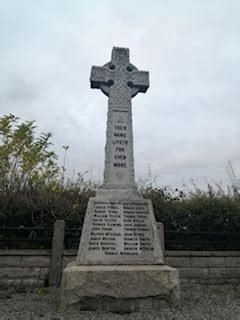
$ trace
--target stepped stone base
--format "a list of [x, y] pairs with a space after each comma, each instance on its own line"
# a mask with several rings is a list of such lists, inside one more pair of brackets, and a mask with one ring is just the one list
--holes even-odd
[[158, 309], [166, 305], [171, 304], [180, 305], [180, 295], [178, 271], [175, 269], [165, 265], [111, 265], [77, 266], [76, 263], [70, 263], [64, 270], [62, 280], [61, 305], [61, 309], [73, 309], [89, 311], [100, 311], [125, 313], [134, 311], [151, 310]]

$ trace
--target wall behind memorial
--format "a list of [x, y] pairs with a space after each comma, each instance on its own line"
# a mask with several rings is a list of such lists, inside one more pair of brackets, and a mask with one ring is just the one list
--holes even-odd
[[[206, 284], [240, 284], [240, 251], [165, 251], [166, 264], [178, 269], [181, 281]], [[14, 286], [35, 287], [42, 287], [48, 285], [51, 254], [51, 250], [0, 250], [0, 287]], [[76, 260], [77, 250], [65, 250], [63, 257], [63, 268], [67, 263]]]

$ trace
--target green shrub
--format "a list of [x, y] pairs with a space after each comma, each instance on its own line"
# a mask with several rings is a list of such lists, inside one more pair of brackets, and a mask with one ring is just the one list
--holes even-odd
[[0, 293], [0, 300], [6, 300], [11, 298], [12, 296], [12, 294], [8, 292], [2, 291]]
[[[51, 145], [51, 133], [41, 134], [40, 137], [35, 137], [35, 126], [33, 120], [21, 123], [17, 117], [11, 115], [0, 117], [0, 136], [1, 140], [0, 151], [0, 227], [34, 227], [33, 231], [22, 233], [22, 237], [27, 239], [37, 237], [41, 227], [46, 228], [46, 232], [41, 232], [42, 238], [46, 240], [43, 248], [51, 244], [51, 234], [47, 232], [47, 228], [51, 229], [56, 219], [64, 219], [68, 227], [81, 229], [89, 197], [95, 195], [96, 185], [85, 181], [83, 175], [79, 173], [75, 181], [65, 181], [64, 177], [67, 146], [62, 147], [65, 151], [63, 164], [61, 168], [57, 162], [57, 155], [49, 149]], [[196, 191], [172, 190], [165, 188], [140, 187], [144, 197], [152, 199], [156, 220], [163, 222], [167, 231], [200, 232], [198, 231], [240, 233], [240, 201], [239, 190], [232, 167], [230, 167], [234, 180], [231, 186], [226, 194], [218, 185], [217, 191], [209, 184], [207, 191], [202, 191], [194, 185]], [[10, 229], [5, 235], [0, 233], [0, 243], [2, 238], [20, 238], [20, 233]], [[29, 246], [27, 242], [16, 243], [15, 246], [22, 248]], [[8, 245], [14, 247], [13, 243]]]
[[202, 192], [201, 194], [193, 193], [184, 196], [181, 191], [177, 197], [170, 194], [163, 189], [147, 189], [143, 196], [151, 199], [153, 203], [156, 220], [165, 223], [165, 229], [173, 231], [195, 231], [228, 232], [239, 232], [240, 228], [240, 199], [226, 195], [210, 195], [206, 192]]

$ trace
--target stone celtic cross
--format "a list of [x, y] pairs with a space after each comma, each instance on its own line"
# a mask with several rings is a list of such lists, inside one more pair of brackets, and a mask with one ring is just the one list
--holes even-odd
[[108, 97], [107, 142], [106, 140], [104, 180], [103, 187], [97, 190], [96, 196], [89, 198], [81, 234], [80, 242], [76, 262], [69, 263], [63, 272], [61, 302], [62, 307], [71, 309], [75, 306], [79, 310], [123, 312], [157, 310], [168, 301], [177, 304], [179, 300], [179, 286], [177, 270], [164, 265], [164, 256], [151, 200], [145, 199], [137, 191], [134, 176], [132, 119], [131, 100], [138, 92], [146, 92], [149, 86], [149, 72], [140, 71], [129, 62], [129, 49], [113, 47], [111, 61], [102, 67], [93, 67], [91, 73], [91, 87], [101, 89]]
[[91, 82], [91, 88], [101, 89], [103, 93], [108, 96], [108, 109], [107, 132], [107, 138], [105, 150], [105, 164], [103, 189], [126, 189], [135, 190], [134, 166], [133, 149], [132, 113], [131, 106], [131, 99], [139, 92], [146, 92], [149, 86], [149, 73], [145, 71], [139, 71], [129, 60], [129, 49], [125, 48], [114, 47], [112, 51], [112, 56], [111, 61], [101, 67], [97, 66], [92, 67], [90, 80]]

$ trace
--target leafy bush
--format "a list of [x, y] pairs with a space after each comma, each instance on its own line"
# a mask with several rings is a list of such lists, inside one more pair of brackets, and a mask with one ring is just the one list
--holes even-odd
[[156, 220], [164, 223], [167, 230], [176, 231], [194, 231], [237, 232], [240, 230], [240, 198], [236, 198], [229, 195], [223, 195], [211, 194], [210, 196], [208, 192], [202, 192], [201, 194], [193, 193], [187, 195], [180, 191], [178, 196], [170, 194], [166, 189], [147, 189], [143, 196], [151, 199], [153, 203]]
[[[0, 227], [20, 227], [51, 228], [56, 219], [65, 219], [67, 226], [81, 229], [89, 197], [95, 195], [96, 185], [85, 181], [84, 176], [79, 173], [75, 181], [64, 181], [66, 154], [68, 147], [63, 147], [65, 153], [62, 168], [57, 164], [57, 155], [49, 149], [51, 145], [51, 133], [41, 134], [39, 138], [34, 136], [36, 127], [33, 121], [19, 123], [19, 119], [12, 115], [0, 117], [0, 136], [1, 140], [0, 151]], [[171, 190], [167, 187], [163, 188], [141, 187], [143, 196], [152, 200], [157, 221], [162, 221], [165, 225], [165, 230], [171, 231], [192, 232], [199, 231], [240, 233], [240, 205], [239, 186], [230, 166], [234, 181], [225, 193], [219, 185], [216, 190], [209, 184], [207, 191], [202, 191], [194, 185], [196, 191], [177, 190]], [[10, 231], [3, 237], [14, 237], [14, 231]], [[48, 239], [49, 234], [43, 232], [42, 236]], [[24, 237], [33, 237], [32, 231]], [[19, 234], [15, 233], [16, 239]]]
[[13, 115], [0, 117], [0, 136], [3, 144], [0, 147], [0, 190], [11, 193], [24, 190], [28, 190], [42, 184], [45, 185], [51, 183], [56, 177], [59, 171], [56, 160], [57, 156], [53, 151], [49, 151], [48, 148], [50, 144], [49, 140], [51, 137], [51, 133], [42, 133], [40, 137], [36, 138], [34, 136], [36, 126], [34, 126], [34, 121], [28, 121], [19, 124], [19, 119]]
[[[51, 225], [57, 219], [73, 220], [79, 224], [83, 223], [82, 222], [88, 198], [94, 194], [94, 190], [91, 189], [92, 185], [84, 181], [83, 176], [79, 173], [76, 181], [64, 184], [64, 177], [65, 167], [60, 168], [57, 162], [57, 156], [53, 151], [49, 150], [51, 133], [42, 133], [39, 137], [35, 137], [35, 128], [34, 121], [27, 121], [19, 124], [19, 119], [13, 115], [7, 115], [0, 118], [0, 136], [2, 144], [0, 146], [0, 225], [15, 226]], [[63, 147], [66, 151], [69, 147]], [[66, 159], [65, 153], [64, 164]]]

